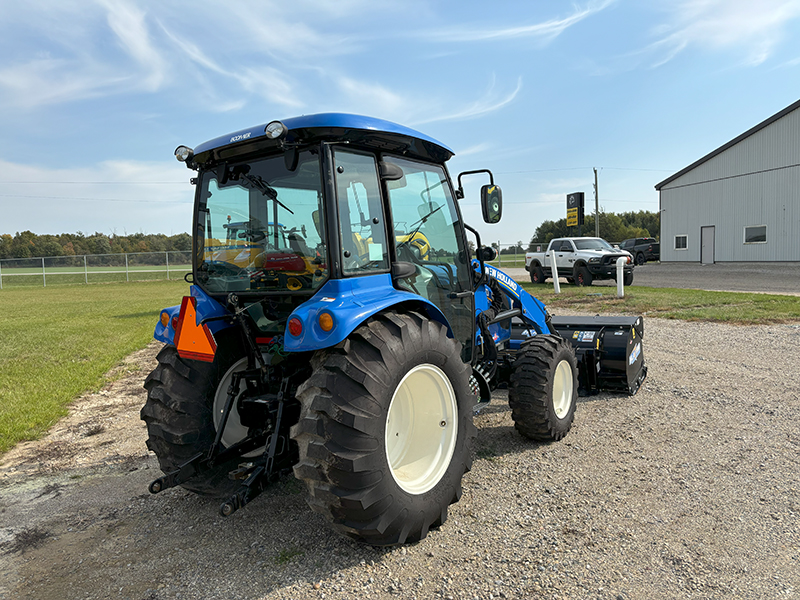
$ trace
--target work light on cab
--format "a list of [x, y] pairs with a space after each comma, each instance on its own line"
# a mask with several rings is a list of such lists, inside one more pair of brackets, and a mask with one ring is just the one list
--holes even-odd
[[178, 147], [175, 151], [175, 155], [178, 161], [182, 162], [186, 162], [190, 160], [193, 156], [193, 149], [183, 145]]
[[281, 138], [285, 136], [287, 129], [285, 125], [280, 121], [272, 121], [266, 125], [265, 129], [265, 133], [268, 138], [276, 140]]

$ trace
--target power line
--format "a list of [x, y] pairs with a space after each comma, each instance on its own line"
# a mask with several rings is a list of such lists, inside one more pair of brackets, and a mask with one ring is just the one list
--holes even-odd
[[158, 182], [136, 181], [131, 182], [125, 181], [0, 181], [3, 184], [13, 184], [17, 185], [22, 184], [27, 184], [44, 185], [53, 184], [100, 185], [179, 185], [186, 185], [186, 181], [180, 182], [170, 181]]
[[[512, 171], [497, 171], [497, 174], [520, 174], [531, 173], [548, 172], [571, 171], [591, 170], [593, 167], [573, 167], [569, 168], [536, 169], [532, 170]], [[674, 169], [660, 169], [638, 168], [610, 167], [601, 167], [601, 169], [628, 171], [657, 172], [668, 172], [673, 173], [677, 171]]]
[[26, 195], [0, 194], [0, 197], [11, 198], [38, 199], [46, 199], [78, 201], [91, 201], [114, 202], [143, 203], [157, 203], [161, 204], [168, 203], [189, 203], [185, 200], [154, 200], [132, 199], [106, 198], [73, 197], [57, 196]]

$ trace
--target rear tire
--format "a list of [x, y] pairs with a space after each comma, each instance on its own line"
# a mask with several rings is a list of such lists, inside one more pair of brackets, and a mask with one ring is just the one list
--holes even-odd
[[576, 285], [581, 286], [592, 286], [592, 275], [588, 268], [584, 266], [575, 266], [573, 276]]
[[[147, 447], [156, 454], [162, 471], [167, 474], [200, 452], [208, 450], [215, 439], [214, 406], [219, 392], [226, 395], [230, 372], [244, 368], [240, 361], [244, 351], [239, 349], [236, 337], [226, 332], [215, 335], [219, 346], [212, 363], [180, 358], [174, 346], [166, 345], [157, 355], [158, 365], [145, 380], [144, 386], [148, 393], [146, 402], [139, 415], [146, 422], [148, 434]], [[228, 479], [228, 473], [237, 468], [242, 457], [236, 457], [179, 485], [200, 495], [218, 498], [229, 497], [242, 483]], [[230, 435], [230, 419], [222, 442]], [[238, 423], [238, 414], [234, 419]]]
[[290, 433], [300, 448], [300, 460], [294, 468], [295, 476], [306, 483], [309, 494], [307, 501], [313, 510], [325, 516], [340, 533], [376, 545], [391, 545], [422, 540], [430, 529], [446, 521], [448, 506], [460, 498], [462, 476], [471, 466], [470, 448], [475, 434], [471, 411], [477, 400], [469, 388], [470, 367], [460, 360], [461, 348], [442, 325], [419, 314], [390, 312], [373, 317], [337, 346], [316, 353], [312, 359], [313, 375], [297, 390], [303, 413]]
[[644, 254], [642, 252], [638, 252], [636, 256], [636, 264], [639, 265], [643, 265], [647, 262], [646, 261]]
[[541, 266], [535, 265], [537, 266], [531, 266], [530, 271], [530, 279], [533, 284], [543, 284], [545, 281], [545, 275], [543, 270]]
[[572, 427], [577, 400], [578, 382], [577, 360], [569, 342], [556, 335], [536, 335], [523, 344], [513, 365], [508, 396], [515, 427], [523, 436], [536, 441], [556, 441], [562, 439]]

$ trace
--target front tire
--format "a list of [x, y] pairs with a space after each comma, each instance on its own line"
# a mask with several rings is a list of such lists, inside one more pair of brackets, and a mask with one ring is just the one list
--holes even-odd
[[634, 277], [633, 271], [628, 271], [630, 272], [625, 272], [623, 278], [623, 282], [624, 286], [628, 286], [632, 285]]
[[581, 286], [591, 286], [593, 278], [591, 273], [586, 266], [575, 266], [573, 276], [576, 285]]
[[470, 447], [475, 434], [471, 410], [477, 400], [468, 387], [470, 368], [460, 360], [461, 348], [441, 324], [416, 313], [390, 312], [373, 317], [337, 346], [317, 353], [312, 360], [313, 375], [297, 390], [303, 413], [290, 433], [300, 448], [300, 459], [294, 470], [296, 477], [306, 483], [310, 508], [325, 516], [341, 534], [375, 545], [390, 545], [423, 540], [429, 529], [445, 522], [449, 505], [460, 498], [462, 476], [471, 466]]
[[556, 335], [536, 335], [523, 344], [513, 365], [508, 396], [515, 427], [523, 436], [536, 441], [556, 441], [562, 439], [572, 427], [577, 400], [578, 382], [577, 360], [569, 342]]

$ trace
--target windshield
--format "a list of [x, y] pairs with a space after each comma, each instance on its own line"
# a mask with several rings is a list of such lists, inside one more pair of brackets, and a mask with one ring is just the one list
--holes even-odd
[[246, 292], [299, 292], [316, 290], [327, 278], [327, 253], [322, 214], [322, 188], [318, 155], [309, 151], [300, 152], [297, 168], [289, 172], [282, 155], [245, 163], [224, 164], [203, 173], [201, 180], [195, 258], [197, 282], [209, 293]]
[[590, 239], [581, 239], [573, 240], [577, 249], [580, 250], [615, 250], [609, 243], [602, 239], [598, 238], [592, 238]]

